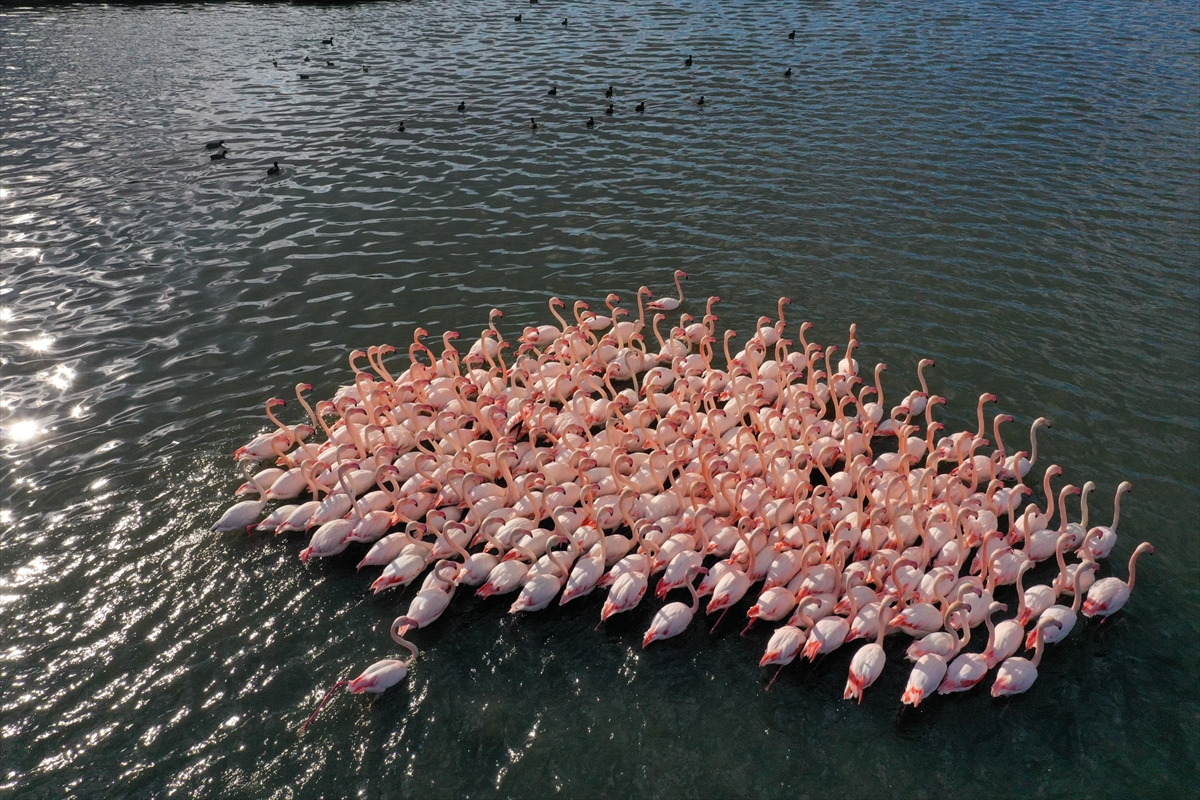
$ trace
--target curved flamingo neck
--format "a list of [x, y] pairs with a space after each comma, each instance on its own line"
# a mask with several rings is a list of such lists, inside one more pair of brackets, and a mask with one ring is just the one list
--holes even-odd
[[1134, 587], [1136, 576], [1136, 564], [1139, 557], [1145, 552], [1153, 552], [1151, 547], [1146, 542], [1137, 547], [1131, 556], [1128, 564], [1129, 578], [1127, 582], [1128, 586], [1131, 592]]

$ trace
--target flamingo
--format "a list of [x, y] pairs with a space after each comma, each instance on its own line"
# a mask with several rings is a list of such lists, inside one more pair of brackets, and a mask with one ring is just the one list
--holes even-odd
[[[1055, 604], [1044, 610], [1039, 618], [1050, 618], [1057, 622], [1059, 626], [1046, 628], [1042, 634], [1044, 643], [1049, 644], [1058, 642], [1067, 637], [1075, 626], [1083, 593], [1075, 592], [1071, 607]], [[1077, 575], [1090, 574], [1098, 568], [1098, 564], [1094, 562], [1087, 562], [1081, 566], [1080, 571]], [[1033, 649], [1036, 640], [1035, 631], [1031, 631], [1025, 642], [1026, 649]]]
[[[550, 604], [561, 589], [568, 576], [569, 567], [562, 565], [556, 558], [554, 553], [547, 548], [547, 553], [551, 566], [551, 572], [540, 572], [525, 583], [517, 599], [508, 611], [515, 614], [522, 611], [531, 612], [541, 610]], [[552, 537], [548, 545], [564, 541], [574, 548], [575, 542], [562, 534]]]
[[694, 566], [688, 570], [688, 578], [686, 585], [693, 598], [690, 606], [677, 601], [664, 606], [657, 611], [643, 639], [642, 645], [643, 649], [653, 642], [673, 637], [677, 635], [687, 628], [699, 607], [699, 596], [692, 581], [696, 575], [706, 573], [708, 569]]
[[[947, 667], [945, 676], [938, 687], [938, 694], [947, 694], [969, 690], [982, 681], [990, 668], [982, 654], [974, 653], [960, 653]], [[992, 602], [988, 607], [985, 619], [989, 634], [986, 650], [992, 650], [994, 643], [995, 629], [991, 620], [993, 614], [1006, 608], [1003, 603]]]
[[1132, 484], [1127, 481], [1124, 481], [1118, 486], [1114, 500], [1113, 520], [1110, 526], [1097, 526], [1088, 531], [1093, 537], [1091, 543], [1086, 549], [1086, 554], [1095, 559], [1107, 558], [1115, 544], [1117, 539], [1116, 529], [1119, 521], [1120, 509], [1120, 501], [1123, 494], [1132, 491]]
[[993, 697], [1009, 696], [1026, 692], [1037, 678], [1038, 672], [1037, 668], [1042, 656], [1044, 647], [1044, 631], [1051, 626], [1057, 627], [1061, 624], [1053, 618], [1040, 619], [1035, 629], [1034, 656], [1031, 660], [1016, 656], [1006, 659], [1001, 665], [990, 692]]
[[887, 628], [886, 612], [894, 597], [886, 597], [880, 603], [878, 631], [876, 641], [866, 644], [856, 652], [851, 662], [843, 699], [856, 698], [860, 705], [864, 691], [878, 679], [882, 672], [886, 659], [882, 644]]
[[339, 688], [346, 687], [353, 694], [367, 693], [372, 694], [380, 694], [404, 680], [420, 652], [415, 645], [392, 631], [392, 639], [410, 652], [410, 657], [404, 660], [392, 659], [380, 660], [369, 666], [364, 672], [354, 679], [339, 681], [328, 691], [314, 712], [301, 726], [301, 732], [305, 731]]
[[648, 309], [667, 312], [674, 311], [680, 307], [684, 300], [683, 292], [679, 282], [680, 278], [688, 279], [688, 274], [682, 270], [675, 270], [674, 275], [674, 280], [678, 295], [678, 299], [672, 298], [663, 298], [652, 302], [647, 305]]
[[252, 531], [267, 502], [267, 489], [258, 482], [257, 476], [250, 476], [248, 466], [245, 470], [247, 479], [259, 493], [259, 499], [255, 501], [242, 501], [235, 504], [226, 510], [221, 517], [211, 528], [211, 532], [229, 532], [237, 530]]
[[[927, 653], [919, 658], [913, 668], [901, 700], [904, 704], [918, 707], [923, 700], [940, 686], [946, 674], [949, 661], [968, 642], [966, 637], [958, 640], [949, 654]], [[955, 602], [946, 609], [946, 626], [948, 630], [954, 631], [950, 621], [953, 614], [964, 607], [963, 603]], [[969, 637], [970, 628], [965, 626], [967, 637]]]
[[1115, 577], [1109, 577], [1096, 581], [1088, 591], [1087, 598], [1082, 607], [1082, 613], [1089, 618], [1097, 616], [1107, 618], [1121, 609], [1128, 600], [1133, 589], [1136, 576], [1136, 561], [1144, 553], [1154, 554], [1154, 547], [1148, 542], [1143, 542], [1135, 549], [1128, 562], [1129, 579], [1127, 583]]

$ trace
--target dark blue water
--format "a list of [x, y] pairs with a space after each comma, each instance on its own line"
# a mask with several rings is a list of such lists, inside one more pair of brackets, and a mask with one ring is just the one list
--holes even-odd
[[[2, 12], [4, 137], [0, 146], [3, 504], [0, 514], [0, 787], [13, 796], [668, 796], [1179, 796], [1194, 793], [1200, 771], [1199, 395], [1200, 35], [1194, 3], [1004, 3], [436, 3], [423, 1], [342, 6], [55, 7]], [[1116, 483], [1132, 480], [1109, 573], [1121, 576], [1136, 542], [1153, 541], [1126, 612], [1082, 627], [1048, 653], [1029, 695], [995, 702], [982, 690], [901, 710], [903, 643], [888, 644], [889, 666], [860, 707], [840, 700], [852, 648], [786, 670], [768, 694], [758, 662], [770, 630], [692, 629], [643, 653], [639, 641], [657, 603], [595, 632], [600, 596], [509, 623], [505, 603], [459, 597], [438, 624], [413, 635], [423, 653], [409, 680], [373, 702], [341, 696], [303, 737], [296, 731], [330, 683], [394, 652], [386, 629], [409, 595], [372, 595], [357, 552], [305, 566], [296, 559], [304, 541], [207, 533], [238, 483], [228, 453], [263, 428], [262, 403], [306, 379], [326, 398], [347, 379], [351, 348], [410, 342], [414, 326], [476, 334], [496, 305], [507, 333], [547, 317], [549, 295], [592, 302], [645, 285], [665, 294], [674, 268], [689, 271], [689, 311], [719, 293], [721, 326], [746, 329], [786, 294], [819, 342], [841, 342], [856, 321], [863, 363], [888, 362], [892, 391], [914, 389], [916, 360], [935, 357], [931, 389], [949, 398], [947, 424], [974, 428], [974, 398], [991, 390], [1024, 427], [1041, 414], [1055, 421], [1041, 448], [1073, 484], [1094, 480], [1093, 517], [1107, 523]], [[230, 157], [211, 163], [203, 143], [224, 138]], [[611, 83], [617, 114], [602, 114]]]

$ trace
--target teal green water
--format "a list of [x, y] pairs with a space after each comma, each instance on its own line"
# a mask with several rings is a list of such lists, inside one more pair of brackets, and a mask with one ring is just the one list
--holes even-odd
[[[1193, 3], [882, 2], [449, 4], [420, 1], [339, 6], [239, 5], [5, 9], [0, 212], [4, 467], [0, 549], [0, 786], [11, 796], [624, 796], [911, 797], [1191, 795], [1200, 777], [1200, 450], [1198, 396], [1200, 224], [1200, 31]], [[646, 284], [665, 294], [674, 268], [688, 270], [689, 311], [719, 293], [721, 326], [745, 330], [787, 294], [820, 342], [840, 342], [857, 322], [863, 363], [888, 362], [888, 391], [913, 389], [918, 358], [936, 358], [930, 388], [950, 399], [946, 422], [973, 428], [975, 397], [988, 390], [1024, 425], [1043, 414], [1055, 422], [1041, 449], [1075, 484], [1095, 480], [1094, 514], [1106, 521], [1115, 484], [1132, 480], [1109, 573], [1119, 575], [1138, 540], [1154, 542], [1126, 612], [1082, 627], [1046, 655], [1031, 693], [1002, 703], [980, 690], [902, 710], [902, 643], [889, 645], [889, 667], [859, 707], [840, 700], [852, 648], [786, 671], [768, 694], [758, 661], [770, 631], [692, 630], [644, 653], [639, 641], [656, 603], [596, 632], [599, 596], [509, 624], [505, 603], [459, 597], [438, 624], [413, 635], [423, 654], [408, 681], [372, 703], [341, 696], [303, 737], [296, 731], [330, 683], [394, 652], [386, 631], [408, 596], [371, 594], [355, 553], [302, 566], [303, 541], [207, 533], [238, 483], [227, 454], [263, 428], [262, 403], [306, 379], [325, 397], [348, 379], [351, 348], [410, 341], [414, 326], [476, 334], [496, 305], [506, 334], [547, 317], [548, 296], [592, 301]], [[203, 143], [221, 138], [231, 150], [225, 162], [209, 162]], [[615, 116], [602, 115], [607, 85], [615, 85]]]

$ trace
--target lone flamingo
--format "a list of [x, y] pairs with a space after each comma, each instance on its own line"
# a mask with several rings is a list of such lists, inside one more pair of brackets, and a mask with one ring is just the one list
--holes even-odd
[[404, 660], [390, 659], [383, 659], [372, 664], [359, 676], [351, 680], [339, 681], [328, 691], [316, 709], [301, 726], [301, 732], [305, 731], [339, 688], [346, 686], [351, 693], [380, 694], [403, 680], [419, 655], [419, 650], [415, 645], [398, 635], [393, 630], [391, 638], [411, 653], [410, 657]]

